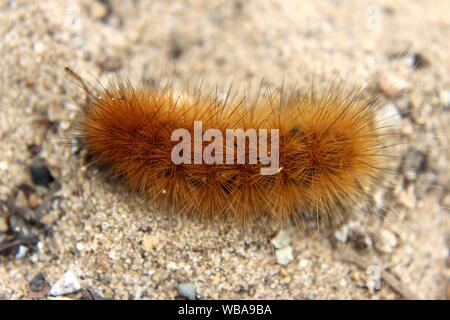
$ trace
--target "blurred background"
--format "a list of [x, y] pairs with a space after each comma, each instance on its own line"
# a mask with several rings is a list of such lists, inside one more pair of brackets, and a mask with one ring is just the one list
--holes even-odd
[[[352, 298], [367, 299], [390, 299], [415, 296], [423, 298], [446, 299], [450, 297], [449, 277], [450, 218], [449, 169], [450, 109], [450, 3], [446, 1], [305, 1], [283, 0], [171, 1], [155, 0], [113, 1], [26, 1], [2, 0], [0, 6], [0, 296], [7, 299], [28, 298], [46, 298], [68, 294], [70, 298], [163, 299], [185, 298], [284, 299]], [[86, 79], [105, 83], [116, 72], [127, 75], [133, 83], [152, 83], [171, 78], [180, 82], [199, 77], [211, 84], [239, 86], [263, 78], [276, 87], [284, 80], [308, 86], [313, 78], [320, 83], [338, 73], [344, 82], [367, 86], [382, 94], [386, 115], [392, 116], [401, 132], [403, 144], [393, 185], [375, 192], [372, 201], [378, 213], [357, 212], [348, 224], [328, 235], [317, 233], [304, 235], [291, 225], [282, 229], [258, 226], [243, 230], [234, 226], [214, 222], [206, 224], [180, 217], [168, 217], [152, 211], [135, 198], [120, 196], [86, 167], [73, 148], [61, 142], [67, 137], [77, 116], [77, 107], [73, 97], [81, 92], [63, 73], [64, 66], [69, 66]], [[385, 270], [403, 285], [382, 279], [380, 287], [374, 274], [367, 271], [370, 266]], [[357, 260], [348, 257], [348, 249]]]

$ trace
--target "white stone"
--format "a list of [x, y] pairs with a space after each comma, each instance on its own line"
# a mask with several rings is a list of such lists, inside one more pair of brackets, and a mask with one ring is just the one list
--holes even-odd
[[185, 283], [180, 283], [177, 287], [178, 292], [181, 296], [186, 298], [190, 300], [195, 300], [197, 295], [196, 292], [196, 288], [194, 284], [189, 282], [183, 282]]
[[25, 257], [26, 253], [28, 252], [28, 248], [26, 246], [20, 245], [22, 246], [19, 246], [18, 250], [15, 256], [15, 259], [20, 259], [24, 257]]
[[375, 248], [380, 251], [384, 253], [392, 253], [396, 248], [398, 243], [396, 235], [390, 231], [386, 229], [382, 229], [379, 233], [379, 237], [376, 238], [375, 244]]
[[282, 265], [286, 265], [290, 263], [293, 259], [293, 251], [292, 247], [288, 246], [287, 247], [280, 249], [276, 250], [275, 253], [277, 261], [278, 264]]
[[7, 217], [0, 217], [0, 232], [7, 232], [9, 229]]
[[450, 106], [450, 90], [441, 90], [439, 94], [439, 99], [441, 104], [446, 107], [449, 106]]
[[35, 53], [40, 54], [44, 53], [44, 52], [46, 49], [46, 47], [44, 43], [40, 41], [37, 41], [33, 46], [33, 48], [35, 52]]
[[305, 259], [301, 259], [303, 260], [300, 260], [299, 265], [298, 263], [299, 268], [304, 269], [309, 263], [309, 261]]
[[76, 249], [81, 252], [82, 251], [84, 250], [84, 244], [80, 242], [76, 244]]
[[342, 243], [346, 243], [348, 239], [349, 231], [349, 229], [347, 225], [345, 225], [338, 229], [334, 232], [334, 236], [338, 241]]
[[9, 167], [7, 162], [3, 161], [1, 161], [0, 164], [0, 170], [4, 171], [8, 169], [8, 167]]
[[284, 230], [280, 230], [275, 237], [271, 239], [271, 242], [273, 246], [277, 249], [280, 249], [286, 247], [290, 244], [290, 238], [288, 234]]
[[377, 113], [377, 120], [380, 124], [382, 126], [387, 128], [391, 128], [391, 130], [396, 128], [400, 128], [402, 124], [402, 117], [396, 105], [392, 103], [388, 103], [381, 107]]
[[383, 207], [384, 197], [384, 190], [380, 189], [376, 191], [373, 197], [375, 204], [377, 210], [381, 209]]

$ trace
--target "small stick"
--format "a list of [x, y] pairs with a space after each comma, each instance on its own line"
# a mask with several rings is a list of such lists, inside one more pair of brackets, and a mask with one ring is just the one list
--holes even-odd
[[36, 239], [32, 238], [25, 238], [23, 239], [16, 239], [8, 242], [4, 242], [0, 244], [0, 253], [2, 253], [4, 251], [17, 247], [21, 245], [29, 245], [34, 243], [37, 242]]

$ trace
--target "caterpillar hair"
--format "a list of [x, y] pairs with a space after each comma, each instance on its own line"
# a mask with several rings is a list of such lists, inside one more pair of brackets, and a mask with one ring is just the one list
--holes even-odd
[[[173, 214], [185, 214], [205, 219], [217, 216], [246, 224], [262, 218], [278, 224], [293, 220], [303, 229], [308, 221], [314, 221], [317, 226], [336, 225], [346, 220], [354, 208], [365, 203], [370, 192], [384, 183], [391, 156], [387, 144], [388, 134], [379, 119], [379, 96], [366, 93], [361, 89], [348, 91], [336, 79], [320, 94], [313, 89], [303, 90], [282, 88], [273, 91], [263, 83], [255, 95], [231, 91], [203, 90], [199, 87], [177, 92], [171, 84], [162, 88], [156, 87], [134, 86], [124, 76], [118, 76], [105, 87], [89, 88], [75, 72], [66, 67], [66, 72], [85, 89], [87, 98], [81, 109], [74, 134], [84, 147], [92, 164], [126, 188], [136, 192], [156, 209]], [[278, 137], [277, 154], [279, 163], [272, 174], [261, 174], [267, 166], [261, 151], [265, 144], [253, 146], [249, 129], [269, 133], [265, 142], [266, 156], [270, 158], [275, 146], [274, 138]], [[192, 137], [198, 134], [198, 123], [202, 124], [200, 145], [195, 138], [180, 145], [180, 136], [174, 140], [174, 131], [181, 129]], [[239, 155], [239, 139], [228, 140], [221, 145], [216, 143], [226, 139], [226, 132], [238, 132], [244, 132], [244, 151]], [[202, 160], [185, 153], [190, 150], [200, 151], [200, 155], [210, 154], [211, 158]], [[174, 150], [179, 150], [182, 161], [173, 162]], [[229, 153], [228, 163], [211, 160], [224, 159]]]

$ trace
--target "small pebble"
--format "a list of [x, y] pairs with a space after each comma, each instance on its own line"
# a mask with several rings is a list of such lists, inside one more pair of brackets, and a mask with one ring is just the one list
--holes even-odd
[[417, 198], [415, 194], [415, 188], [413, 184], [410, 185], [410, 186], [406, 188], [406, 190], [401, 191], [398, 197], [398, 203], [403, 205], [407, 208], [408, 208], [412, 209], [416, 207], [417, 202]]
[[369, 250], [373, 247], [373, 242], [369, 235], [362, 229], [356, 229], [354, 230], [353, 230], [350, 239], [351, 237], [351, 242], [356, 250], [362, 251]]
[[108, 13], [108, 10], [106, 6], [102, 3], [97, 1], [93, 1], [92, 4], [91, 10], [91, 14], [92, 18], [97, 19], [101, 19], [105, 18]]
[[411, 54], [408, 54], [405, 59], [405, 63], [409, 68], [416, 69], [423, 68], [429, 66], [430, 62], [429, 61], [425, 56], [420, 53], [415, 53]]
[[29, 286], [32, 292], [39, 292], [43, 290], [46, 284], [47, 283], [44, 275], [42, 274], [44, 273], [39, 273], [30, 281]]
[[450, 90], [441, 90], [439, 94], [439, 100], [441, 105], [445, 107], [450, 107]]
[[45, 44], [43, 42], [39, 41], [38, 41], [34, 43], [33, 48], [34, 52], [37, 54], [43, 54], [45, 52], [46, 48]]
[[61, 122], [60, 120], [59, 127], [60, 129], [65, 130], [69, 129], [70, 127], [70, 123], [71, 122], [67, 121], [62, 120]]
[[80, 252], [84, 250], [84, 244], [80, 242], [76, 244], [76, 249]]
[[27, 145], [27, 149], [33, 157], [37, 155], [41, 152], [43, 146], [32, 143], [34, 144], [31, 144]]
[[339, 242], [343, 243], [347, 243], [347, 242], [351, 243], [356, 250], [367, 250], [371, 249], [372, 245], [373, 245], [372, 240], [368, 235], [366, 231], [361, 226], [358, 222], [351, 221], [340, 228], [334, 232], [334, 236]]
[[6, 171], [8, 168], [9, 167], [7, 162], [3, 161], [1, 161], [0, 164], [0, 170], [2, 171]]
[[171, 43], [171, 47], [169, 52], [169, 56], [174, 60], [178, 60], [183, 54], [183, 48], [177, 38], [174, 38]]
[[55, 282], [51, 288], [50, 293], [51, 296], [58, 296], [67, 294], [72, 293], [81, 289], [81, 286], [77, 277], [73, 271], [69, 270], [58, 280]]
[[442, 206], [447, 207], [445, 208], [449, 208], [450, 206], [450, 193], [446, 194], [442, 199], [441, 202]]
[[376, 239], [375, 244], [375, 248], [379, 251], [385, 253], [392, 253], [395, 249], [396, 248], [398, 243], [396, 235], [390, 231], [386, 229], [382, 229], [379, 233], [379, 235]]
[[290, 263], [293, 259], [293, 251], [292, 247], [288, 246], [281, 249], [276, 250], [275, 252], [277, 263], [281, 265], [286, 265]]
[[290, 238], [288, 233], [283, 230], [282, 230], [277, 233], [277, 234], [271, 241], [272, 245], [277, 249], [280, 249], [286, 247], [290, 244]]
[[304, 259], [300, 260], [300, 261], [298, 265], [300, 269], [302, 269], [306, 268], [309, 263], [309, 261], [305, 259]]
[[28, 206], [28, 201], [24, 192], [20, 191], [19, 191], [16, 196], [16, 197], [14, 201], [14, 206], [17, 208], [27, 208]]
[[149, 235], [150, 234], [146, 234], [143, 236], [142, 245], [144, 250], [148, 252], [152, 251], [157, 245], [159, 241], [157, 237]]
[[382, 208], [383, 208], [384, 198], [384, 191], [383, 189], [379, 189], [374, 193], [373, 197], [376, 209], [379, 210]]
[[85, 43], [85, 38], [83, 36], [79, 35], [77, 35], [74, 39], [74, 44], [76, 48], [81, 49], [84, 47]]
[[195, 300], [196, 298], [196, 288], [194, 284], [190, 282], [183, 282], [178, 285], [177, 288], [179, 295], [187, 299], [191, 300]]
[[334, 236], [336, 239], [337, 240], [342, 243], [346, 243], [348, 239], [349, 232], [349, 228], [347, 224], [341, 227], [334, 232]]
[[18, 248], [18, 250], [15, 256], [15, 259], [20, 259], [26, 256], [27, 252], [28, 252], [28, 248], [26, 246], [22, 245], [21, 244]]
[[33, 193], [29, 196], [28, 201], [28, 205], [30, 209], [36, 209], [39, 205], [41, 201], [39, 197], [36, 193]]
[[381, 108], [377, 114], [377, 118], [380, 124], [381, 122], [385, 128], [394, 128], [392, 129], [400, 128], [402, 125], [402, 117], [397, 106], [395, 104], [391, 103], [387, 103]]
[[1, 233], [5, 233], [8, 232], [9, 228], [8, 223], [8, 218], [6, 217], [0, 216], [0, 231]]
[[95, 261], [97, 266], [103, 269], [108, 269], [110, 266], [109, 259], [108, 255], [102, 252], [96, 256], [96, 257]]
[[48, 187], [54, 180], [54, 178], [49, 170], [45, 165], [37, 163], [35, 163], [30, 165], [29, 170], [34, 184], [43, 186]]
[[15, 214], [8, 217], [8, 221], [9, 231], [13, 232], [16, 236], [16, 237], [23, 238], [28, 238], [33, 236], [33, 231], [30, 225], [19, 215]]

